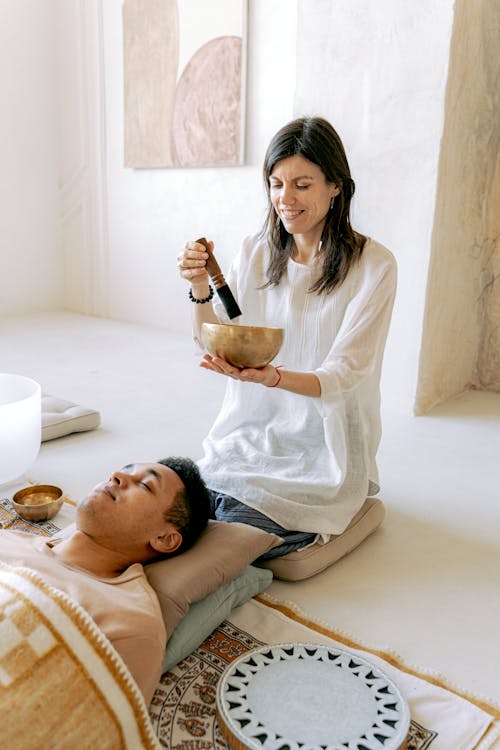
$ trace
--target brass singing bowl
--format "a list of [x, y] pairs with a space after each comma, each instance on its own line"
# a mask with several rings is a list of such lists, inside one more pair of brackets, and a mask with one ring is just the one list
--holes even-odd
[[15, 493], [12, 500], [12, 505], [15, 511], [23, 518], [30, 521], [44, 521], [52, 519], [59, 511], [63, 503], [64, 499], [62, 490], [56, 486], [48, 485], [35, 485], [23, 489]]
[[263, 367], [273, 360], [281, 348], [284, 337], [284, 329], [271, 327], [249, 326], [222, 324], [203, 323], [201, 331], [202, 343], [211, 356], [223, 359], [234, 366], [240, 368], [259, 368]]

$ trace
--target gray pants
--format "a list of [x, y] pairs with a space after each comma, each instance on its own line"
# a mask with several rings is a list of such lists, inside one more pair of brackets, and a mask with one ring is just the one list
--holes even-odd
[[301, 548], [314, 541], [316, 534], [304, 532], [288, 530], [273, 521], [265, 515], [230, 496], [213, 490], [209, 490], [211, 503], [211, 518], [220, 521], [245, 523], [259, 528], [265, 531], [276, 534], [284, 539], [284, 543], [270, 550], [259, 558], [263, 560], [280, 556]]

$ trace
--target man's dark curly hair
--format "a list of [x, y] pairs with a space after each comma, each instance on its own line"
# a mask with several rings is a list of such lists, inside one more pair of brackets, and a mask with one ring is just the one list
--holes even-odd
[[172, 506], [165, 514], [165, 520], [174, 524], [181, 534], [183, 539], [182, 543], [176, 552], [178, 554], [189, 548], [196, 540], [207, 525], [210, 505], [209, 493], [197, 466], [191, 459], [183, 457], [168, 457], [157, 460], [157, 463], [164, 465], [176, 473], [184, 484], [184, 490], [179, 491], [176, 495]]

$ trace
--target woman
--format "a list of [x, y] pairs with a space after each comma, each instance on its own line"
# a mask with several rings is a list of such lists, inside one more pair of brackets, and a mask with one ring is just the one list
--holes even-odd
[[[273, 364], [257, 369], [239, 369], [222, 360], [205, 355], [201, 366], [229, 377], [223, 406], [204, 444], [205, 455], [198, 465], [211, 491], [214, 518], [251, 523], [284, 537], [285, 542], [267, 555], [280, 555], [343, 531], [369, 495], [379, 492], [375, 458], [381, 434], [379, 380], [396, 287], [396, 263], [388, 249], [352, 229], [348, 215], [354, 187], [342, 142], [330, 123], [317, 117], [296, 119], [278, 131], [267, 149], [263, 171], [269, 206], [261, 234], [247, 238], [225, 277], [243, 313], [238, 324], [284, 327], [285, 340], [279, 355], [280, 367]], [[208, 256], [203, 245], [190, 241], [177, 259], [181, 276], [191, 283], [195, 335], [199, 339], [201, 322], [229, 322], [222, 306], [214, 297], [204, 265]]]

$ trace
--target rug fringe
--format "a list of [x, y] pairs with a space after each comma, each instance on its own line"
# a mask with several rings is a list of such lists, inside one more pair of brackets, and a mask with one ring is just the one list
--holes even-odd
[[[349, 647], [366, 651], [380, 657], [400, 670], [443, 688], [467, 700], [483, 710], [491, 714], [496, 721], [500, 720], [500, 704], [490, 697], [474, 694], [461, 686], [449, 680], [441, 673], [406, 662], [399, 653], [387, 646], [379, 647], [373, 647], [345, 631], [336, 629], [329, 623], [319, 618], [311, 617], [297, 604], [289, 600], [281, 600], [266, 592], [254, 597], [256, 601], [276, 609], [286, 615], [288, 611], [292, 613], [305, 625], [343, 643]], [[481, 744], [477, 746], [477, 750], [484, 750], [491, 745], [483, 745]]]
[[497, 724], [488, 729], [486, 733], [473, 750], [492, 750], [493, 745], [496, 741], [500, 739], [500, 728]]

